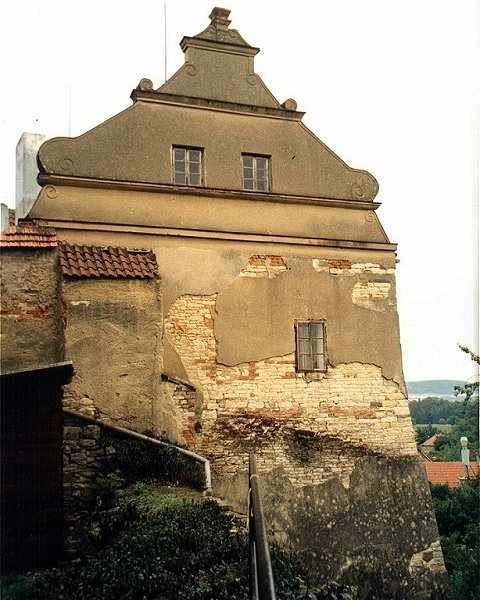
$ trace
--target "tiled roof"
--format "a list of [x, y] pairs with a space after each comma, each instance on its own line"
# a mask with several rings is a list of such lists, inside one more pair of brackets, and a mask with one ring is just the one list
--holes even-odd
[[[437, 462], [433, 461], [423, 463], [426, 471], [427, 477], [430, 483], [437, 485], [447, 485], [453, 488], [459, 486], [459, 481], [464, 475], [464, 468], [463, 463], [459, 461], [445, 462]], [[472, 476], [478, 474], [478, 467], [476, 463], [470, 461], [469, 470], [469, 474]]]
[[423, 442], [420, 446], [425, 447], [429, 447], [433, 448], [438, 438], [439, 437], [435, 434]]
[[58, 246], [58, 240], [55, 230], [49, 228], [37, 226], [32, 224], [17, 226], [10, 226], [8, 230], [0, 234], [0, 248], [49, 248]]
[[153, 278], [158, 275], [158, 268], [154, 253], [146, 250], [133, 250], [125, 248], [73, 245], [62, 242], [59, 247], [60, 264], [63, 276], [75, 278], [143, 279]]

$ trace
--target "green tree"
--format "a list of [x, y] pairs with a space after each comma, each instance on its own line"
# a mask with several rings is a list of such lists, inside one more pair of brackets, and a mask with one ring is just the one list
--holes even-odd
[[447, 570], [449, 574], [451, 589], [450, 600], [472, 600], [478, 598], [478, 577], [480, 570], [480, 479], [476, 477], [463, 482], [457, 489], [451, 489], [446, 486], [431, 486], [433, 505], [441, 538], [441, 543]]
[[[479, 450], [479, 384], [478, 380], [472, 383], [467, 383], [462, 386], [455, 386], [455, 394], [458, 396], [464, 396], [464, 401], [453, 403], [457, 405], [457, 410], [453, 420], [453, 425], [452, 429], [449, 433], [440, 435], [435, 445], [435, 450], [430, 455], [434, 460], [445, 461], [459, 461], [461, 449], [460, 438], [464, 436], [468, 438], [471, 452], [471, 458], [477, 457]], [[462, 351], [468, 354], [476, 364], [480, 364], [480, 357], [469, 349], [463, 346], [459, 346]]]

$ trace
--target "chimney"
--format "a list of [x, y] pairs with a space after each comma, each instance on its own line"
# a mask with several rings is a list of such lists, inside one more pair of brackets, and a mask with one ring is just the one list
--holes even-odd
[[35, 201], [41, 188], [37, 182], [38, 171], [37, 162], [37, 152], [42, 143], [46, 140], [46, 136], [42, 134], [30, 133], [23, 132], [17, 144], [16, 151], [16, 221], [27, 216]]
[[464, 472], [464, 479], [468, 479], [469, 475], [470, 455], [470, 451], [468, 448], [468, 437], [460, 437], [461, 447], [461, 460], [463, 464]]

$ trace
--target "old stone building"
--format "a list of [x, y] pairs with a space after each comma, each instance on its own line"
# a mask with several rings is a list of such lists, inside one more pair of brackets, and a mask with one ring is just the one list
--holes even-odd
[[181, 39], [186, 63], [158, 89], [146, 78], [132, 91], [133, 105], [77, 138], [56, 138], [43, 143], [38, 153], [41, 190], [28, 215], [37, 225], [55, 229], [58, 239], [58, 283], [62, 306], [64, 359], [74, 363], [76, 373], [66, 392], [65, 405], [139, 431], [150, 430], [211, 459], [215, 493], [236, 504], [245, 498], [247, 452], [254, 450], [261, 473], [271, 535], [300, 552], [320, 582], [346, 576], [371, 582], [380, 598], [438, 598], [444, 568], [426, 480], [418, 460], [403, 378], [395, 288], [396, 245], [390, 242], [376, 214], [378, 184], [370, 173], [349, 167], [305, 126], [295, 100], [277, 101], [253, 67], [257, 51], [229, 24], [229, 11], [217, 8], [210, 13], [211, 24], [198, 35]]

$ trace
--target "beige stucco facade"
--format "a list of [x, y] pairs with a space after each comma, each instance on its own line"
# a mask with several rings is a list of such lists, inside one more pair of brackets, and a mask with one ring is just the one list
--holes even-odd
[[[367, 459], [376, 463], [371, 494], [376, 494], [381, 480], [381, 465], [402, 464], [409, 484], [427, 499], [416, 539], [410, 539], [394, 569], [407, 579], [410, 558], [438, 540], [424, 477], [416, 465], [416, 449], [403, 378], [395, 286], [396, 245], [390, 242], [376, 216], [378, 183], [370, 173], [349, 167], [304, 126], [294, 100], [279, 104], [253, 70], [256, 51], [228, 26], [228, 11], [214, 10], [210, 27], [197, 36], [181, 40], [187, 62], [158, 91], [144, 78], [132, 93], [133, 105], [80, 137], [48, 140], [38, 153], [42, 190], [29, 216], [56, 229], [59, 239], [74, 244], [153, 249], [161, 276], [157, 292], [131, 284], [123, 300], [137, 307], [140, 362], [129, 370], [134, 385], [142, 389], [141, 403], [112, 395], [112, 380], [121, 375], [116, 365], [101, 364], [105, 380], [71, 382], [77, 396], [86, 395], [104, 418], [152, 430], [211, 458], [216, 491], [237, 502], [249, 450], [254, 450], [266, 481], [284, 480], [301, 495], [315, 488], [321, 496], [334, 479], [348, 497], [351, 481], [360, 477], [368, 490]], [[77, 334], [85, 328], [78, 307], [85, 302], [99, 303], [119, 291], [94, 281], [66, 284], [66, 360], [76, 352], [82, 369], [86, 358]], [[296, 372], [294, 323], [311, 320], [325, 320], [328, 366], [325, 373]], [[174, 146], [203, 149], [203, 179], [200, 187], [174, 184], [171, 153]], [[266, 193], [242, 190], [242, 153], [269, 157], [271, 187]], [[297, 522], [286, 507], [283, 525], [271, 514], [277, 536], [285, 541], [285, 532]], [[344, 523], [351, 508], [347, 500], [337, 509], [336, 518]], [[380, 546], [370, 567], [377, 570], [385, 567]], [[116, 340], [113, 363], [123, 360], [124, 344]], [[121, 332], [130, 351], [136, 352], [129, 328]], [[293, 546], [302, 549], [301, 536], [288, 536]], [[399, 502], [385, 495], [393, 516]], [[407, 503], [400, 480], [396, 481], [398, 493]], [[111, 344], [111, 331], [101, 344]], [[270, 485], [267, 498], [276, 498]], [[308, 552], [316, 552], [309, 541]]]

